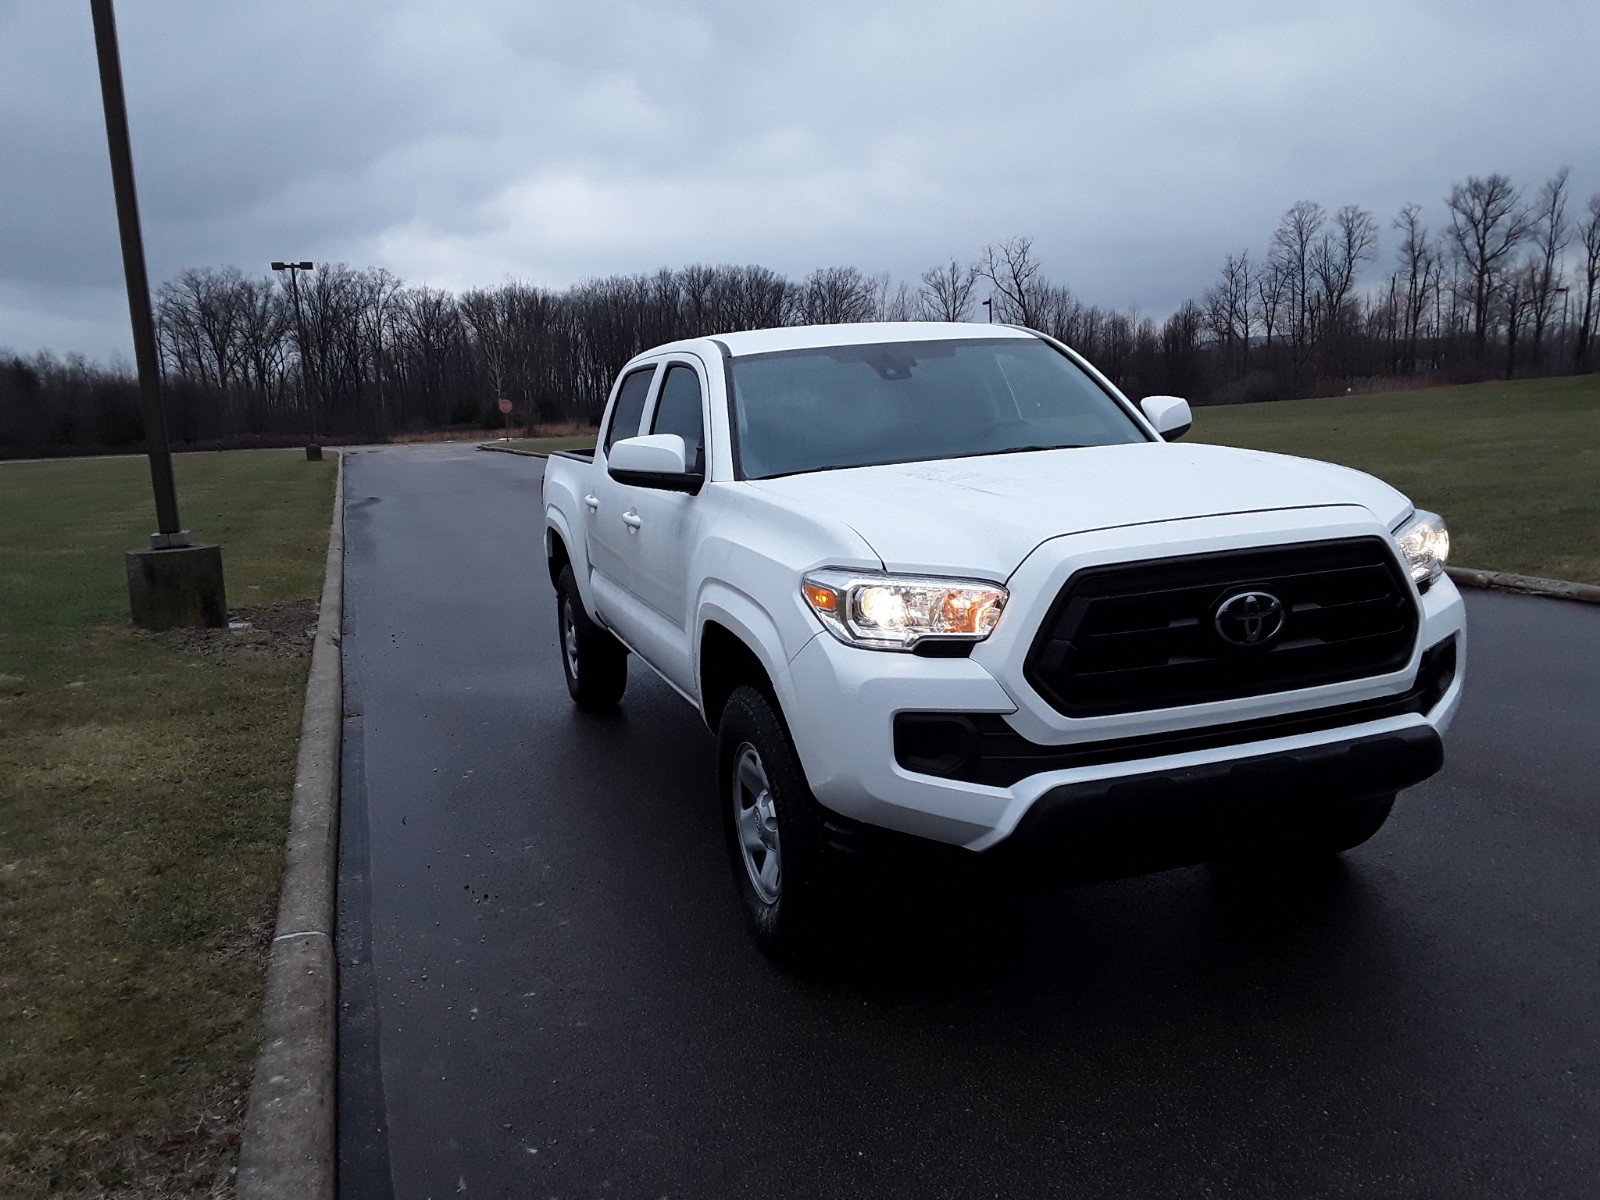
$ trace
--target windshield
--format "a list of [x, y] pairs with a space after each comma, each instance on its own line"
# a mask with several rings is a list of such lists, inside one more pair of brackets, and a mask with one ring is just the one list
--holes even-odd
[[1128, 414], [1072, 360], [1041, 340], [1017, 338], [903, 342], [784, 351], [733, 359], [731, 404], [738, 466], [743, 479], [758, 479], [820, 470], [1034, 450], [1131, 443], [1149, 440]]

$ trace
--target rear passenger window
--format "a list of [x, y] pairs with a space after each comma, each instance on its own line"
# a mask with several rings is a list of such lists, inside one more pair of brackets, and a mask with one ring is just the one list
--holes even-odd
[[700, 383], [694, 370], [688, 366], [675, 364], [668, 368], [661, 387], [652, 425], [651, 433], [680, 435], [685, 442], [687, 462], [691, 470], [703, 467], [703, 425]]
[[656, 368], [651, 366], [629, 373], [621, 383], [604, 442], [604, 448], [608, 454], [615, 441], [639, 435], [642, 416], [651, 381]]

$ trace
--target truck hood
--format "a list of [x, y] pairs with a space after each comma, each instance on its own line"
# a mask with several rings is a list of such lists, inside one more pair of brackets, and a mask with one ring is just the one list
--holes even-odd
[[803, 512], [823, 514], [848, 524], [867, 541], [889, 570], [969, 572], [996, 579], [1006, 578], [1040, 543], [1054, 537], [1114, 527], [1226, 514], [1335, 505], [1366, 507], [1386, 529], [1398, 523], [1412, 507], [1403, 495], [1377, 479], [1354, 470], [1312, 460], [1220, 446], [1146, 443], [997, 455], [822, 471], [749, 483]]

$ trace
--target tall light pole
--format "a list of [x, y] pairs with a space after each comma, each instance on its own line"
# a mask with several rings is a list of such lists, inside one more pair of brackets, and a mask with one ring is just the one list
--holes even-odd
[[981, 302], [987, 313], [987, 321], [993, 324], [993, 297], [985, 299]]
[[161, 392], [161, 379], [133, 170], [124, 91], [112, 0], [90, 0], [116, 208], [158, 527], [150, 537], [150, 550], [127, 552], [126, 562], [132, 617], [141, 626], [158, 629], [182, 625], [220, 626], [227, 620], [220, 546], [194, 546], [180, 521], [167, 426]]
[[286, 262], [274, 261], [270, 264], [272, 271], [289, 271], [291, 293], [296, 320], [298, 355], [302, 380], [302, 392], [309, 412], [311, 425], [311, 438], [306, 448], [307, 460], [319, 461], [322, 457], [317, 428], [316, 401], [312, 395], [308, 372], [304, 325], [298, 285], [298, 274], [302, 271], [314, 271], [314, 264], [309, 261]]
[[112, 0], [91, 0], [91, 5], [115, 201], [152, 480], [159, 531], [151, 536], [152, 550], [188, 546], [190, 538], [180, 522], [161, 384], [133, 172], [125, 103]]

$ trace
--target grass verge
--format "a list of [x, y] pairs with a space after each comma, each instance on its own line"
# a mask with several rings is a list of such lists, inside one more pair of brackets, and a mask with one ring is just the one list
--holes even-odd
[[1442, 513], [1451, 527], [1453, 564], [1522, 574], [1600, 584], [1600, 375], [1499, 383], [1359, 396], [1197, 409], [1193, 439], [1329, 460], [1373, 473], [1406, 493], [1418, 506]]
[[529, 438], [496, 439], [484, 444], [498, 448], [511, 449], [519, 452], [533, 454], [547, 454], [555, 450], [584, 450], [593, 449], [596, 443], [596, 436], [593, 431], [584, 435]]
[[189, 1195], [226, 1192], [256, 1044], [255, 1024], [281, 869], [315, 599], [320, 591], [336, 462], [309, 463], [295, 450], [179, 455], [175, 464], [186, 523], [200, 537], [222, 543], [231, 611], [254, 618], [249, 631], [148, 635], [129, 626], [122, 554], [146, 543], [153, 517], [144, 460], [53, 461], [0, 466], [0, 841], [0, 1195]]

